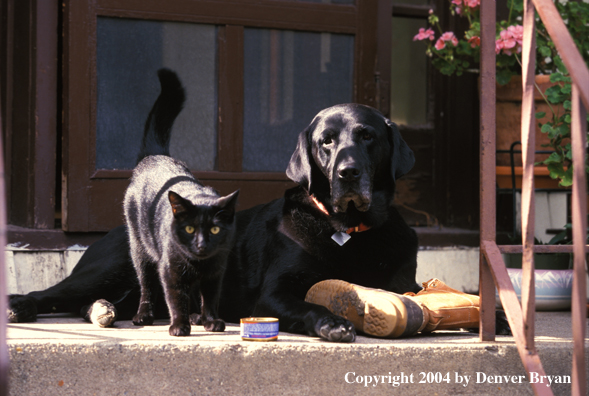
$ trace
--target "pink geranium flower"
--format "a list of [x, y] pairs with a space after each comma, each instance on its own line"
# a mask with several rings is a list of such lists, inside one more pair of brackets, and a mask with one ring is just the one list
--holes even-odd
[[522, 45], [523, 37], [523, 26], [519, 25], [512, 25], [507, 28], [507, 29], [511, 34], [513, 38], [517, 41], [519, 45]]
[[426, 30], [425, 28], [421, 28], [420, 27], [419, 32], [415, 37], [414, 35], [413, 41], [421, 40], [425, 40], [428, 39], [432, 41], [434, 40], [434, 31], [430, 28]]
[[457, 46], [458, 44], [458, 40], [454, 34], [453, 32], [446, 32], [442, 34], [442, 35], [438, 40], [435, 45], [436, 50], [441, 50], [445, 47], [447, 42], [450, 42], [452, 45]]
[[496, 40], [496, 45], [495, 50], [496, 54], [499, 54], [503, 48], [503, 42], [500, 40]]
[[496, 42], [496, 53], [499, 54], [502, 50], [505, 55], [511, 55], [514, 53], [520, 53], [523, 39], [523, 27], [520, 25], [514, 25], [507, 28], [508, 29], [500, 31], [500, 38]]
[[468, 41], [468, 42], [471, 46], [471, 48], [475, 48], [480, 46], [480, 37], [476, 36], [472, 36]]
[[451, 3], [456, 6], [455, 8], [455, 12], [460, 15], [462, 13], [463, 5], [462, 0], [452, 0]]
[[455, 12], [460, 15], [462, 14], [465, 8], [470, 8], [472, 12], [473, 11], [478, 7], [480, 6], [480, 0], [452, 0], [451, 2], [455, 7]]

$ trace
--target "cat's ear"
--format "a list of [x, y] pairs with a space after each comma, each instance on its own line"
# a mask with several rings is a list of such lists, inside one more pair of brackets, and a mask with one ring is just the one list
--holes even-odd
[[218, 206], [225, 210], [235, 210], [235, 207], [237, 203], [237, 199], [239, 194], [239, 190], [236, 190], [236, 191], [226, 196], [222, 197], [218, 200]]
[[235, 208], [237, 203], [237, 199], [239, 194], [239, 190], [236, 191], [226, 196], [219, 198], [216, 205], [221, 209], [219, 211], [216, 215], [217, 218], [222, 219], [228, 222], [232, 221], [235, 212]]
[[168, 196], [172, 209], [173, 213], [176, 218], [184, 214], [188, 211], [188, 202], [178, 194], [172, 191], [169, 191]]

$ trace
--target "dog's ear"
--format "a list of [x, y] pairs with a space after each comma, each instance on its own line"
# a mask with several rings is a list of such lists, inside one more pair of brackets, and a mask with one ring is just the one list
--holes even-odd
[[312, 124], [299, 134], [297, 145], [288, 165], [286, 171], [286, 175], [292, 180], [305, 188], [309, 193], [311, 190], [313, 168], [314, 161], [312, 156], [311, 141], [311, 132], [313, 128]]
[[411, 170], [415, 162], [415, 160], [413, 152], [402, 138], [396, 124], [385, 118], [385, 121], [389, 130], [389, 137], [393, 147], [391, 162], [391, 174], [394, 181]]

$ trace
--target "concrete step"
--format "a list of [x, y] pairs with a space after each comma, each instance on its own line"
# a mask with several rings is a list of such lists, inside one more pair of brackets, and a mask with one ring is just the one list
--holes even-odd
[[[135, 327], [128, 321], [117, 322], [114, 328], [99, 328], [74, 317], [44, 315], [35, 323], [8, 325], [8, 343], [11, 362], [10, 395], [225, 395], [415, 395], [419, 394], [436, 395], [527, 395], [533, 393], [512, 337], [498, 336], [496, 342], [480, 343], [477, 334], [459, 331], [445, 331], [398, 340], [385, 340], [359, 336], [353, 344], [328, 343], [315, 338], [281, 332], [277, 342], [241, 341], [238, 325], [229, 325], [225, 333], [206, 333], [201, 326], [193, 326], [191, 337], [175, 338], [168, 336], [168, 321], [158, 321], [151, 327]], [[538, 312], [536, 327], [536, 342], [546, 373], [552, 380], [551, 388], [555, 395], [570, 394], [571, 383], [555, 383], [570, 381], [572, 348], [570, 312]], [[586, 339], [586, 359], [589, 368], [589, 339]]]

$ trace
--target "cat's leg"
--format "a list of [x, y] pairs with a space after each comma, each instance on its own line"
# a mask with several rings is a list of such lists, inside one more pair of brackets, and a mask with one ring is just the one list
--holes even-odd
[[206, 331], [219, 332], [223, 332], [225, 329], [225, 322], [219, 318], [218, 311], [222, 278], [222, 274], [214, 277], [202, 279], [200, 283], [201, 305], [201, 315], [195, 314], [191, 315], [191, 322], [194, 324], [202, 324]]
[[190, 293], [193, 280], [189, 273], [184, 272], [181, 266], [172, 265], [171, 268], [166, 268], [161, 274], [162, 284], [166, 301], [169, 311], [171, 322], [168, 333], [172, 336], [190, 336], [191, 327], [189, 318], [190, 308]]
[[151, 262], [147, 257], [132, 252], [133, 261], [136, 269], [140, 287], [140, 299], [137, 313], [132, 320], [134, 325], [141, 326], [153, 324], [154, 318], [152, 297], [152, 292], [154, 289], [154, 283], [159, 281], [156, 266], [156, 264]]

